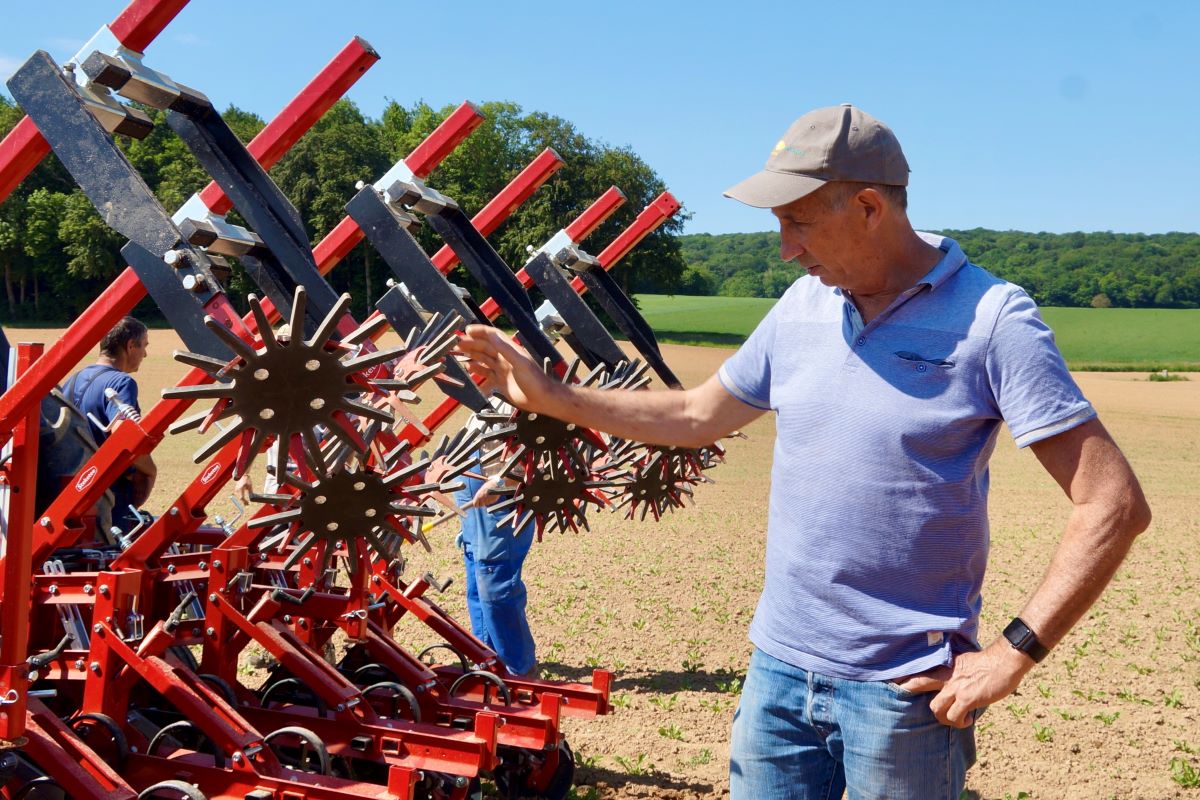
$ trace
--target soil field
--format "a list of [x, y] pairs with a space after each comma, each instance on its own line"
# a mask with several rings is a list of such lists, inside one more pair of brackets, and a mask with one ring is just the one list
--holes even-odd
[[[587, 680], [595, 666], [615, 670], [614, 714], [600, 719], [565, 723], [579, 765], [575, 798], [697, 798], [726, 796], [729, 728], [750, 648], [745, 634], [761, 587], [773, 421], [768, 416], [747, 428], [748, 438], [728, 441], [728, 462], [711, 472], [716, 483], [698, 488], [695, 506], [655, 524], [627, 521], [614, 514], [592, 513], [590, 534], [549, 536], [532, 550], [526, 568], [530, 614], [544, 677]], [[979, 760], [967, 783], [975, 798], [1148, 798], [1200, 798], [1200, 515], [1195, 508], [1200, 477], [1200, 374], [1181, 382], [1149, 383], [1145, 374], [1087, 373], [1076, 376], [1142, 479], [1156, 517], [1105, 595], [1056, 651], [1027, 677], [1017, 693], [988, 710], [978, 728]], [[980, 635], [989, 641], [1018, 610], [1044, 569], [1069, 512], [1067, 501], [1030, 452], [1017, 450], [1003, 432], [992, 463], [992, 552]], [[167, 439], [155, 454], [163, 476], [150, 505], [157, 511], [196, 473], [189, 459], [197, 439]], [[143, 409], [184, 370], [167, 359], [177, 340], [171, 332], [153, 331], [150, 356], [139, 375]], [[667, 345], [665, 355], [688, 386], [712, 374], [728, 350]], [[433, 532], [433, 555], [410, 552], [411, 575], [430, 568], [439, 577], [461, 573], [452, 524]], [[461, 582], [454, 583], [438, 601], [465, 621]], [[416, 647], [432, 643], [419, 629], [400, 627], [397, 637]], [[41, 330], [25, 337], [47, 342], [54, 332]], [[22, 332], [8, 329], [9, 341], [23, 340]], [[231, 513], [224, 502], [209, 513]]]

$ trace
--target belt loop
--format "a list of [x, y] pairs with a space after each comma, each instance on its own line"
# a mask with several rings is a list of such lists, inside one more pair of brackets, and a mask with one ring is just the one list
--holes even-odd
[[807, 723], [811, 726], [814, 725], [813, 716], [814, 689], [813, 674], [811, 671], [805, 670], [807, 687], [806, 708]]

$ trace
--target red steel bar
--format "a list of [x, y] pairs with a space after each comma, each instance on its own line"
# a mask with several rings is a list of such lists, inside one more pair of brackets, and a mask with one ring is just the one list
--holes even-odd
[[[433, 131], [404, 161], [409, 170], [419, 178], [427, 177], [440, 162], [483, 122], [484, 117], [472, 103], [464, 102]], [[319, 270], [323, 276], [345, 257], [363, 238], [363, 234], [354, 221], [347, 216], [313, 248], [313, 253]]]
[[[521, 205], [547, 180], [566, 163], [553, 148], [546, 148], [499, 193], [472, 218], [472, 224], [484, 237], [488, 236]], [[448, 273], [459, 260], [449, 245], [443, 245], [431, 260], [443, 274]]]
[[126, 47], [140, 53], [144, 50], [187, 4], [188, 0], [134, 0], [117, 18], [109, 27], [118, 40]]
[[[318, 74], [247, 146], [247, 151], [268, 171], [380, 57], [371, 45], [360, 37], [354, 37]], [[201, 201], [215, 214], [224, 216], [232, 207], [232, 203], [224, 194], [216, 182], [212, 181], [200, 193]]]
[[[564, 229], [572, 242], [578, 243], [588, 236], [607, 218], [626, 202], [625, 194], [615, 187], [611, 187]], [[480, 308], [489, 319], [493, 319], [501, 313], [495, 299], [489, 298]], [[529, 289], [535, 282], [522, 267], [515, 275], [524, 288]]]
[[[29, 117], [25, 116], [0, 144], [0, 202], [7, 198], [12, 191], [50, 152], [50, 147]], [[116, 39], [129, 49], [142, 52], [178, 13], [189, 0], [134, 0], [109, 26]]]

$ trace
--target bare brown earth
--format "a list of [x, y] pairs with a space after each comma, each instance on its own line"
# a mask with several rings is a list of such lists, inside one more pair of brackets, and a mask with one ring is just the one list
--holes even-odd
[[[728, 462], [711, 473], [717, 482], [698, 489], [694, 507], [654, 524], [593, 513], [590, 534], [549, 536], [531, 552], [526, 568], [530, 616], [545, 677], [587, 680], [595, 666], [615, 670], [614, 713], [602, 719], [566, 722], [568, 736], [580, 764], [576, 798], [694, 798], [727, 796], [728, 731], [750, 649], [745, 635], [761, 585], [773, 421], [767, 417], [746, 429], [750, 439], [728, 441]], [[1172, 778], [1172, 759], [1200, 768], [1200, 516], [1195, 509], [1200, 476], [1200, 374], [1190, 382], [1152, 383], [1142, 374], [1096, 373], [1076, 376], [1139, 473], [1156, 517], [1104, 596], [1057, 650], [1027, 677], [1017, 694], [996, 704], [981, 719], [978, 731], [980, 758], [967, 783], [975, 798], [1200, 798], [1200, 789], [1186, 789]], [[1017, 612], [1047, 564], [1069, 511], [1064, 496], [1028, 451], [1018, 451], [1004, 433], [993, 460], [991, 509], [993, 544], [981, 633], [988, 640]], [[166, 503], [195, 473], [188, 458], [197, 441], [165, 441], [156, 454], [164, 474], [151, 505]], [[150, 358], [139, 375], [146, 409], [159, 389], [183, 374], [166, 356], [178, 344], [171, 333], [154, 331]], [[729, 351], [669, 345], [664, 354], [689, 386], [709, 376]], [[452, 524], [436, 530], [433, 556], [410, 553], [413, 573], [429, 568], [442, 577], [460, 573]], [[460, 581], [438, 601], [465, 620]], [[420, 630], [402, 628], [398, 638], [417, 646], [431, 642]], [[53, 331], [9, 331], [9, 338], [49, 341]], [[229, 514], [224, 502], [209, 511]]]

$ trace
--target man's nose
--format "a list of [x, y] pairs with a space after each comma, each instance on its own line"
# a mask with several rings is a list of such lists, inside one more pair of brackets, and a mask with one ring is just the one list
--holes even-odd
[[789, 262], [803, 255], [806, 251], [803, 245], [793, 237], [787, 236], [782, 236], [781, 241], [780, 257], [785, 262]]

